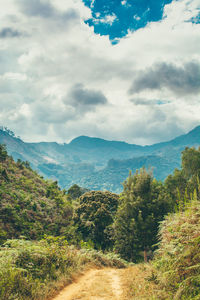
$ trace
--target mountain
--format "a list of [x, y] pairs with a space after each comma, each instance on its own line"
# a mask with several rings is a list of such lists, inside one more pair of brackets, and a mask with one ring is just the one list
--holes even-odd
[[181, 164], [175, 160], [173, 161], [161, 156], [153, 155], [147, 155], [149, 156], [135, 157], [130, 159], [124, 160], [119, 160], [111, 159], [105, 168], [96, 172], [91, 173], [89, 176], [83, 177], [78, 181], [81, 186], [86, 186], [90, 189], [95, 189], [97, 190], [102, 189], [115, 191], [116, 193], [120, 193], [122, 190], [122, 184], [124, 180], [128, 177], [130, 169], [134, 173], [138, 169], [142, 168], [144, 165], [148, 169], [152, 170], [155, 177], [159, 180], [164, 180], [169, 174], [173, 172], [174, 168], [178, 168]]
[[38, 164], [38, 162], [41, 163], [45, 162], [45, 161], [37, 150], [29, 144], [24, 142], [19, 138], [14, 136], [14, 134], [10, 131], [0, 129], [0, 144], [5, 144], [8, 152], [15, 160], [20, 159], [24, 161], [29, 161], [34, 168], [36, 168]]
[[94, 189], [107, 189], [114, 192], [119, 192], [123, 189], [121, 183], [127, 178], [130, 169], [133, 171], [144, 166], [148, 168], [153, 167], [154, 176], [158, 179], [164, 180], [168, 174], [172, 173], [173, 169], [180, 166], [181, 154], [185, 147], [198, 147], [200, 144], [200, 126], [198, 126], [188, 133], [166, 142], [159, 143], [148, 146], [143, 146], [116, 141], [110, 141], [94, 137], [82, 136], [73, 139], [70, 143], [60, 144], [53, 142], [29, 143], [24, 142], [13, 134], [10, 130], [3, 128], [0, 129], [0, 143], [6, 144], [8, 153], [13, 156], [15, 160], [19, 159], [30, 162], [32, 167], [38, 171], [44, 176], [58, 181], [62, 188], [68, 188], [75, 183], [87, 188]]
[[98, 138], [91, 137], [85, 136], [81, 136], [74, 139], [70, 142], [70, 145], [74, 147], [83, 148], [93, 149], [106, 148], [112, 149], [118, 151], [128, 151], [139, 150], [139, 151], [145, 147], [137, 145], [131, 144], [129, 144], [125, 142], [117, 141], [110, 141]]

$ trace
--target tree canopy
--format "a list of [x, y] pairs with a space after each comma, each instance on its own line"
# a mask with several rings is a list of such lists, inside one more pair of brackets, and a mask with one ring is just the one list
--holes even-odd
[[199, 186], [200, 172], [200, 147], [197, 149], [193, 148], [195, 147], [190, 148], [186, 147], [182, 154], [181, 170], [175, 169], [173, 175], [170, 175], [166, 178], [165, 183], [166, 187], [170, 193], [174, 200], [181, 198], [185, 198], [189, 199], [192, 192], [196, 189], [197, 193], [199, 189], [198, 186]]
[[142, 251], [146, 252], [151, 249], [153, 245], [157, 242], [157, 234], [160, 220], [163, 220], [164, 215], [168, 213], [171, 209], [171, 200], [164, 186], [161, 182], [157, 182], [153, 177], [151, 173], [147, 172], [144, 168], [132, 175], [131, 172], [124, 184], [124, 190], [120, 198], [120, 202], [114, 223], [115, 241], [115, 250], [125, 259], [132, 261], [137, 261], [139, 257], [139, 253]]
[[84, 240], [87, 241], [92, 241], [96, 249], [103, 249], [101, 250], [109, 249], [112, 245], [109, 231], [110, 227], [109, 227], [113, 222], [114, 218], [118, 205], [118, 195], [107, 191], [106, 192], [98, 191], [92, 191], [84, 194], [80, 197], [79, 205], [75, 210], [75, 215], [74, 220], [77, 227], [77, 231], [81, 233]]

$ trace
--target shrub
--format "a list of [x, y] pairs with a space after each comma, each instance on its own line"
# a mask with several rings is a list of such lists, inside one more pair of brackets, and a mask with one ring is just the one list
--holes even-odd
[[157, 270], [157, 277], [162, 288], [167, 290], [173, 299], [199, 299], [200, 289], [200, 251], [199, 253], [200, 245], [200, 203], [194, 198], [184, 211], [180, 211], [175, 214], [168, 217], [166, 219], [162, 224], [160, 231], [161, 240], [154, 263]]
[[46, 299], [58, 285], [59, 282], [63, 281], [63, 284], [69, 283], [72, 279], [72, 273], [80, 271], [85, 266], [89, 264], [97, 266], [110, 266], [125, 267], [125, 263], [115, 255], [106, 255], [101, 252], [98, 252], [94, 250], [82, 249], [79, 251], [72, 246], [69, 246], [64, 238], [50, 236], [39, 242], [34, 242], [22, 240], [8, 240], [0, 250], [0, 300], [17, 300], [15, 299], [24, 300], [35, 300]]

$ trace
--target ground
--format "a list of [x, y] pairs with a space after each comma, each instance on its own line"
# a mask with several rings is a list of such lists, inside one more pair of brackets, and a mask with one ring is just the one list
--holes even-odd
[[74, 283], [65, 288], [54, 300], [94, 300], [103, 300], [110, 299], [114, 300], [121, 299], [123, 292], [121, 286], [121, 275], [123, 271], [118, 269], [105, 268], [100, 270], [96, 269], [89, 270], [87, 273]]
[[156, 298], [155, 291], [155, 286], [152, 282], [147, 283], [145, 278], [151, 274], [150, 267], [142, 265], [137, 265], [124, 269], [105, 268], [103, 269], [92, 269], [88, 271], [82, 276], [74, 283], [68, 286], [58, 295], [52, 300], [125, 300], [154, 299], [167, 299], [164, 297], [160, 296]]

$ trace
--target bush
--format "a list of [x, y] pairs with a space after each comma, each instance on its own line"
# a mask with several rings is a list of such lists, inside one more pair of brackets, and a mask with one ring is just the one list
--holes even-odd
[[197, 200], [193, 199], [186, 209], [168, 217], [166, 219], [162, 224], [160, 232], [161, 240], [154, 263], [157, 270], [157, 277], [162, 288], [168, 291], [173, 299], [199, 299], [200, 291], [200, 251], [199, 253], [200, 245], [200, 204]]
[[39, 242], [34, 242], [22, 240], [8, 240], [0, 250], [0, 299], [3, 300], [7, 299], [10, 300], [46, 299], [58, 285], [58, 282], [63, 281], [63, 285], [71, 281], [72, 273], [80, 271], [85, 266], [89, 264], [97, 266], [110, 266], [125, 267], [125, 263], [116, 256], [114, 255], [106, 255], [100, 252], [94, 250], [82, 249], [79, 251], [72, 246], [69, 246], [64, 238], [55, 237], [46, 237], [45, 239]]

